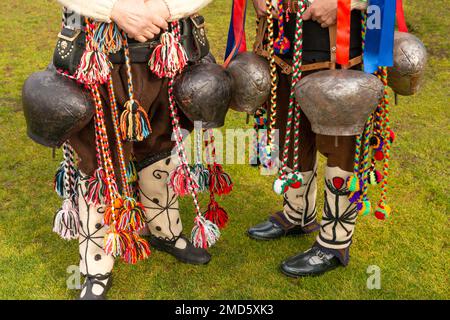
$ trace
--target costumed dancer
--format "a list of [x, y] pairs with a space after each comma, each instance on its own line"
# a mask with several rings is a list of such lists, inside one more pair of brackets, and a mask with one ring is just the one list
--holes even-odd
[[[115, 260], [118, 256], [128, 263], [135, 263], [150, 256], [150, 246], [142, 236], [150, 230], [150, 244], [185, 263], [206, 264], [212, 259], [207, 250], [219, 237], [219, 226], [208, 219], [218, 218], [215, 212], [207, 219], [200, 210], [197, 195], [199, 182], [190, 171], [183, 145], [182, 129], [193, 130], [193, 123], [178, 108], [173, 94], [175, 77], [187, 66], [197, 64], [208, 54], [209, 48], [204, 29], [204, 18], [194, 13], [208, 5], [212, 0], [58, 0], [64, 7], [63, 29], [60, 33], [54, 57], [54, 65], [44, 72], [34, 74], [26, 82], [23, 90], [25, 113], [30, 137], [42, 144], [54, 147], [63, 144], [64, 160], [55, 178], [55, 189], [64, 200], [62, 208], [55, 216], [54, 231], [66, 239], [79, 239], [80, 271], [86, 278], [80, 295], [80, 299], [104, 299], [111, 284], [111, 274]], [[193, 197], [197, 214], [191, 238], [184, 237], [178, 202], [178, 195], [189, 195]], [[54, 92], [47, 92], [49, 97], [42, 97], [41, 93], [46, 91], [48, 83], [53, 85]], [[232, 189], [231, 181], [227, 181], [227, 193]], [[207, 172], [207, 178], [218, 176]], [[55, 81], [42, 81], [48, 76]], [[49, 114], [45, 109], [54, 106]], [[41, 126], [46, 121], [52, 125]]]
[[[245, 52], [245, 37], [238, 21], [245, 21], [245, 15], [239, 9], [246, 1], [235, 0], [226, 59], [230, 73], [234, 72], [243, 61], [248, 61], [246, 70], [253, 68], [252, 76], [235, 76], [237, 83], [243, 79], [241, 91], [247, 90], [246, 96], [265, 98], [268, 115], [265, 124], [268, 130], [264, 156], [270, 160], [265, 165], [279, 167], [279, 177], [274, 184], [274, 191], [284, 196], [283, 209], [271, 215], [268, 220], [248, 229], [248, 236], [258, 240], [271, 240], [292, 235], [301, 235], [320, 231], [311, 248], [284, 261], [281, 265], [282, 273], [292, 277], [319, 275], [349, 262], [349, 252], [358, 215], [366, 215], [372, 211], [378, 219], [384, 219], [391, 213], [386, 198], [390, 147], [395, 137], [389, 123], [389, 103], [387, 93], [387, 67], [393, 67], [393, 49], [396, 8], [400, 31], [405, 32], [401, 1], [392, 1], [374, 0], [369, 3], [380, 6], [382, 18], [382, 32], [367, 28], [367, 1], [347, 0], [252, 0], [259, 19], [254, 53], [267, 59], [267, 72], [259, 67], [260, 63], [254, 54]], [[326, 157], [324, 201], [322, 221], [317, 221], [317, 151]], [[372, 208], [367, 194], [368, 184], [380, 184], [381, 194], [379, 202]], [[246, 105], [236, 103], [230, 107], [260, 116], [262, 110], [255, 104]], [[270, 80], [270, 91], [258, 91], [245, 83], [264, 83], [257, 76]], [[279, 163], [273, 158], [277, 150], [273, 138], [275, 128], [280, 132]], [[421, 60], [413, 69], [423, 71], [425, 56], [409, 60]], [[408, 87], [412, 82], [409, 76], [404, 87]], [[358, 71], [362, 69], [364, 53], [364, 72]]]

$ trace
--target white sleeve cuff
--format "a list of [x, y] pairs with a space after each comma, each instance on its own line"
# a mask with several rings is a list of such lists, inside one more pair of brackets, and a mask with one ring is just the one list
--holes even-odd
[[354, 9], [359, 10], [366, 10], [368, 5], [368, 1], [366, 0], [352, 0], [351, 3], [351, 9], [354, 10]]
[[173, 21], [181, 19], [189, 16], [197, 12], [207, 6], [213, 0], [163, 0], [166, 4], [169, 10], [170, 16], [169, 21]]
[[111, 22], [110, 16], [113, 8], [117, 0], [56, 0], [61, 4], [68, 9], [76, 12], [81, 15], [91, 18], [101, 22]]

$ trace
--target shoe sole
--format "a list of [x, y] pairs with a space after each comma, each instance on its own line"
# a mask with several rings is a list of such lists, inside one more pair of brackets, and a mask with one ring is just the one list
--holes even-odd
[[337, 265], [332, 268], [327, 270], [328, 271], [324, 271], [317, 273], [312, 274], [306, 273], [294, 274], [289, 272], [285, 270], [280, 266], [280, 269], [283, 274], [291, 278], [295, 278], [297, 279], [303, 277], [314, 277], [322, 275], [329, 271], [332, 271], [339, 267], [339, 265]]

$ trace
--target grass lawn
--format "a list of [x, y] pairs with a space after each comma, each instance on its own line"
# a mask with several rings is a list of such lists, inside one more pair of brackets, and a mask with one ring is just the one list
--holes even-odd
[[[154, 251], [151, 259], [134, 266], [117, 263], [114, 276], [115, 283], [109, 296], [114, 299], [449, 299], [449, 179], [450, 60], [449, 56], [450, 4], [446, 1], [430, 0], [425, 9], [423, 0], [407, 0], [406, 14], [411, 31], [423, 40], [430, 53], [427, 80], [421, 92], [414, 97], [400, 97], [399, 105], [392, 107], [392, 125], [398, 136], [392, 151], [390, 190], [390, 204], [394, 211], [390, 220], [380, 222], [372, 216], [359, 220], [351, 252], [352, 258], [349, 267], [338, 269], [318, 278], [288, 279], [277, 270], [283, 259], [309, 247], [315, 237], [289, 238], [271, 242], [252, 242], [245, 234], [246, 229], [281, 208], [282, 200], [270, 190], [273, 177], [261, 176], [256, 169], [243, 165], [231, 165], [226, 168], [235, 180], [235, 192], [220, 202], [230, 213], [231, 223], [223, 233], [221, 240], [211, 251], [213, 259], [209, 265], [198, 267], [182, 264], [166, 254]], [[74, 299], [79, 292], [66, 288], [67, 267], [78, 263], [77, 242], [64, 242], [51, 232], [53, 214], [61, 202], [52, 190], [52, 178], [60, 160], [60, 151], [53, 160], [51, 150], [34, 143], [27, 137], [20, 99], [21, 85], [28, 75], [45, 67], [50, 61], [60, 21], [60, 12], [55, 0], [9, 0], [0, 13], [0, 28], [2, 35], [0, 42], [0, 299]], [[204, 13], [208, 22], [208, 30], [214, 54], [220, 61], [224, 51], [230, 11], [230, 0], [216, 0]], [[367, 269], [371, 264], [381, 267], [381, 290], [366, 289]], [[193, 210], [189, 199], [184, 199], [181, 204], [185, 228], [188, 233], [192, 225]], [[245, 115], [230, 111], [226, 128], [245, 128]], [[253, 39], [253, 17], [248, 18], [248, 39]]]

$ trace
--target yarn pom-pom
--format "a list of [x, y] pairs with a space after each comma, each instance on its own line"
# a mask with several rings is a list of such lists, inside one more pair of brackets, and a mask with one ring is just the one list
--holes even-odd
[[123, 255], [130, 246], [130, 237], [128, 233], [122, 232], [117, 231], [113, 225], [107, 232], [104, 238], [104, 249], [105, 253], [114, 257], [118, 257]]
[[[169, 185], [176, 194], [180, 196], [184, 196], [188, 194], [193, 191], [197, 192], [199, 188], [197, 183], [190, 175], [189, 167], [188, 169], [185, 165], [179, 165], [175, 170], [171, 172], [169, 180]], [[191, 190], [192, 187], [195, 190]]]
[[199, 163], [198, 163], [191, 167], [191, 172], [194, 178], [198, 185], [198, 190], [201, 192], [205, 191], [208, 188], [210, 175], [209, 171], [203, 164]]
[[391, 129], [389, 129], [388, 132], [389, 137], [388, 137], [391, 144], [395, 141], [396, 136], [394, 131]]
[[219, 195], [224, 195], [228, 194], [232, 191], [233, 185], [231, 178], [228, 174], [224, 172], [223, 167], [219, 164], [214, 164], [210, 170], [209, 186], [210, 192]]
[[381, 203], [377, 206], [377, 207], [375, 211], [375, 217], [380, 220], [384, 220], [389, 217], [391, 213], [391, 209], [388, 205]]
[[132, 234], [127, 235], [129, 245], [125, 249], [122, 255], [122, 259], [127, 263], [134, 264], [149, 257], [151, 253], [149, 245], [147, 241], [136, 234], [132, 232]]
[[382, 181], [383, 177], [383, 175], [379, 172], [381, 171], [375, 170], [371, 170], [368, 175], [368, 179], [370, 184], [372, 185], [376, 185], [380, 183]]
[[357, 204], [358, 212], [359, 215], [364, 216], [368, 215], [371, 211], [371, 205], [370, 201], [366, 200], [362, 201]]
[[380, 150], [376, 150], [374, 156], [375, 160], [380, 161], [384, 159], [384, 153]]
[[281, 195], [283, 194], [285, 190], [285, 186], [286, 182], [285, 180], [281, 178], [277, 178], [274, 182], [273, 185], [273, 189], [276, 194]]
[[361, 192], [359, 191], [354, 191], [356, 192], [351, 192], [349, 196], [349, 200], [351, 203], [355, 203], [359, 202], [359, 201], [361, 198]]
[[69, 240], [77, 239], [79, 236], [79, 227], [80, 229], [79, 220], [79, 214], [77, 209], [74, 204], [70, 199], [66, 199], [63, 203], [61, 208], [56, 214], [54, 218], [53, 231], [59, 235], [62, 239]]
[[217, 225], [218, 228], [221, 229], [225, 227], [228, 221], [228, 215], [225, 210], [221, 207], [220, 208], [219, 204], [213, 199], [212, 198], [208, 206], [208, 209], [204, 215], [206, 219], [212, 222]]
[[290, 50], [291, 45], [289, 39], [286, 37], [282, 37], [284, 38], [279, 38], [275, 40], [274, 47], [275, 52], [278, 54], [284, 55], [285, 54]]
[[186, 53], [180, 43], [175, 39], [174, 35], [170, 32], [166, 32], [161, 35], [160, 40], [160, 44], [156, 46], [150, 58], [149, 63], [150, 70], [160, 78], [165, 77], [172, 78], [187, 65], [187, 57]]
[[360, 190], [361, 188], [361, 184], [360, 180], [356, 174], [354, 174], [347, 179], [347, 189], [351, 192], [355, 192]]
[[69, 197], [69, 195], [65, 194], [67, 193], [65, 189], [64, 183], [65, 177], [65, 161], [62, 161], [55, 175], [54, 180], [54, 189], [58, 196], [64, 199]]

